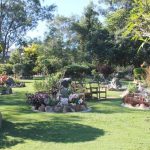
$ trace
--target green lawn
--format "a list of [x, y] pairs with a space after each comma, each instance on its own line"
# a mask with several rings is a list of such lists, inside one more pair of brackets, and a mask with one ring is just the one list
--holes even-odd
[[65, 114], [45, 113], [38, 113], [32, 112], [29, 106], [25, 102], [25, 93], [28, 92], [33, 91], [32, 85], [32, 81], [26, 81], [29, 83], [26, 83], [27, 87], [18, 89], [18, 88], [13, 89], [14, 94], [6, 96], [0, 96], [0, 111], [2, 112], [4, 120], [3, 123], [3, 127], [0, 131], [0, 149], [19, 150], [86, 150], [150, 150], [150, 111], [131, 110], [120, 106], [121, 102], [119, 96], [120, 92], [111, 92], [107, 94], [111, 97], [116, 97], [116, 98], [105, 100], [107, 101], [96, 101], [88, 102], [88, 105], [92, 107], [92, 111], [87, 113], [69, 113]]

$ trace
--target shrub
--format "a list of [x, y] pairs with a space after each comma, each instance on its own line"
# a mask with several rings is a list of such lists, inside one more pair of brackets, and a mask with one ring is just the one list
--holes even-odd
[[56, 87], [56, 85], [60, 79], [62, 75], [62, 73], [60, 72], [56, 72], [58, 73], [51, 74], [46, 77], [45, 80], [41, 81], [35, 81], [34, 83], [34, 87], [36, 91], [48, 91], [54, 87], [55, 85]]
[[129, 66], [125, 66], [127, 67], [121, 66], [117, 66], [115, 69], [115, 70], [118, 74], [118, 78], [123, 78], [127, 75], [128, 75], [132, 76], [133, 72], [133, 68], [135, 68], [131, 65]]
[[91, 71], [90, 67], [89, 67], [85, 65], [73, 64], [66, 67], [66, 69], [65, 76], [75, 78], [79, 78], [84, 76], [82, 75], [89, 74]]
[[13, 72], [18, 75], [22, 75], [23, 65], [19, 63], [17, 63], [13, 65]]
[[137, 91], [137, 86], [134, 84], [129, 83], [128, 88], [127, 86], [127, 91], [128, 89], [129, 93], [133, 93]]
[[27, 103], [33, 106], [35, 106], [36, 109], [38, 109], [42, 104], [46, 106], [47, 105], [49, 104], [50, 97], [47, 93], [43, 93], [40, 92], [33, 94], [28, 93], [30, 94], [26, 94], [27, 98]]
[[136, 79], [140, 79], [138, 80], [144, 79], [146, 75], [146, 71], [145, 68], [134, 68], [133, 72], [134, 74], [134, 78]]
[[2, 74], [4, 72], [9, 75], [12, 74], [13, 74], [12, 68], [13, 70], [13, 65], [11, 64], [0, 64], [0, 74]]
[[103, 73], [103, 75], [105, 79], [109, 77], [109, 75], [113, 73], [114, 71], [114, 69], [109, 65], [101, 65], [103, 66], [98, 66], [97, 69], [102, 75]]

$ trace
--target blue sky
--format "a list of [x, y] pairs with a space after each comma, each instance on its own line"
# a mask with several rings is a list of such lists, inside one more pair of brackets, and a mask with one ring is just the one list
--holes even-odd
[[98, 3], [98, 0], [48, 0], [44, 0], [44, 4], [45, 4], [49, 5], [53, 3], [57, 5], [58, 7], [56, 9], [56, 14], [61, 14], [65, 16], [70, 16], [74, 14], [79, 15], [81, 15], [83, 11], [84, 8], [92, 1], [96, 4]]
[[[47, 5], [56, 4], [57, 6], [56, 11], [55, 9], [55, 14], [58, 15], [58, 14], [69, 17], [73, 15], [77, 15], [81, 16], [83, 12], [85, 7], [92, 1], [93, 1], [95, 5], [96, 4], [98, 3], [98, 0], [44, 0], [44, 3], [43, 0], [41, 0], [41, 1], [43, 5]], [[37, 38], [39, 37], [43, 39], [44, 35], [44, 33], [46, 29], [45, 23], [41, 22], [40, 22], [37, 28], [33, 31], [28, 32], [27, 35], [29, 37], [33, 38], [37, 37]]]

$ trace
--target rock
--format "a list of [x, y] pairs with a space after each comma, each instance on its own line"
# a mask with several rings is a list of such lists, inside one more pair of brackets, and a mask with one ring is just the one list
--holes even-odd
[[138, 108], [140, 105], [141, 104], [136, 104], [135, 108], [136, 106]]
[[0, 129], [2, 126], [2, 115], [0, 111]]
[[63, 106], [57, 106], [57, 104], [54, 108], [54, 112], [62, 112], [63, 108]]
[[68, 87], [69, 85], [70, 83], [71, 85], [71, 78], [65, 78], [60, 81], [62, 86], [64, 87]]
[[45, 112], [54, 112], [53, 109], [54, 108], [50, 106], [46, 106], [45, 108]]
[[31, 109], [34, 111], [36, 110], [36, 107], [34, 106], [33, 105]]
[[111, 82], [108, 88], [111, 89], [116, 89], [121, 88], [122, 85], [121, 84], [119, 78], [114, 77]]
[[45, 106], [42, 104], [38, 109], [39, 111], [44, 112], [45, 112]]
[[49, 103], [49, 98], [45, 98], [44, 101], [44, 102], [47, 106]]
[[68, 105], [68, 98], [61, 98], [60, 102], [62, 106], [63, 105]]
[[80, 107], [81, 111], [85, 111], [87, 109], [85, 105], [81, 105]]
[[71, 112], [75, 112], [75, 109], [71, 107], [70, 110]]
[[75, 110], [76, 104], [72, 103], [69, 105], [70, 111], [71, 112], [75, 112]]
[[68, 111], [68, 107], [64, 105], [63, 109], [63, 113], [67, 113]]
[[13, 86], [15, 83], [15, 81], [13, 80], [14, 79], [9, 77], [6, 82], [7, 85], [9, 86]]
[[143, 109], [148, 108], [144, 105], [146, 104], [140, 104], [139, 108]]
[[81, 111], [81, 105], [78, 104], [75, 106], [75, 110], [76, 112]]

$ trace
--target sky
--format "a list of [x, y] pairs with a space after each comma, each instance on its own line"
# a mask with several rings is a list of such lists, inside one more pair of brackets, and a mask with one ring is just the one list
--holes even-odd
[[[98, 3], [98, 0], [44, 0], [44, 3], [43, 0], [41, 0], [43, 6], [44, 5], [48, 5], [55, 4], [57, 7], [54, 13], [56, 15], [62, 15], [68, 17], [72, 16], [73, 15], [77, 15], [81, 16], [83, 13], [85, 7], [92, 1], [93, 1], [95, 5], [96, 4]], [[35, 30], [31, 31], [30, 31], [27, 33], [27, 37], [32, 38], [38, 38], [43, 39], [44, 35], [44, 33], [46, 30], [46, 24], [44, 22], [40, 22], [38, 26]]]

